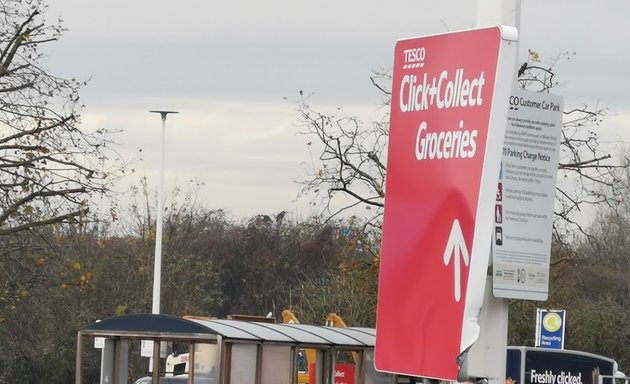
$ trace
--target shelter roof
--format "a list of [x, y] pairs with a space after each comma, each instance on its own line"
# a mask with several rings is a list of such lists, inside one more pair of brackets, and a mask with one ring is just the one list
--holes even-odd
[[374, 346], [375, 330], [371, 328], [350, 327], [346, 328], [339, 328], [301, 324], [280, 324], [249, 321], [217, 319], [206, 320], [202, 319], [186, 319], [170, 315], [156, 314], [134, 314], [109, 318], [92, 324], [80, 330], [81, 334], [85, 336], [137, 338], [141, 339], [156, 339], [187, 340], [199, 342], [221, 336], [224, 341], [244, 341], [258, 343], [286, 343], [319, 347], [332, 347], [365, 348]]

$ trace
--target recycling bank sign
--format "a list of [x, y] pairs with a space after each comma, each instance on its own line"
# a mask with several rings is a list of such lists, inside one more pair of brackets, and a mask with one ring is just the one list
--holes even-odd
[[536, 341], [535, 345], [536, 347], [556, 349], [564, 349], [564, 339], [565, 327], [566, 311], [562, 310], [557, 310], [537, 309]]

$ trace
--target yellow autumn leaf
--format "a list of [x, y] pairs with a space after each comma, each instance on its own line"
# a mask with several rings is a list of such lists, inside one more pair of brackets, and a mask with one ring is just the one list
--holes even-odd
[[537, 52], [530, 49], [528, 49], [528, 53], [533, 62], [537, 62], [540, 60], [540, 56]]
[[375, 190], [379, 196], [383, 196], [383, 191], [382, 187], [380, 183], [375, 183], [374, 186]]
[[23, 211], [26, 216], [27, 214], [27, 216], [32, 214], [33, 213], [33, 209], [32, 206], [28, 205], [24, 207]]
[[81, 268], [81, 264], [79, 262], [75, 261], [74, 264], [73, 262], [71, 268], [74, 270], [80, 270]]
[[117, 315], [121, 315], [124, 314], [127, 308], [127, 306], [123, 304], [119, 304], [116, 308], [115, 310], [115, 314]]
[[341, 263], [338, 267], [340, 271], [345, 272], [347, 272], [349, 269], [349, 265], [347, 263], [343, 262], [341, 262]]

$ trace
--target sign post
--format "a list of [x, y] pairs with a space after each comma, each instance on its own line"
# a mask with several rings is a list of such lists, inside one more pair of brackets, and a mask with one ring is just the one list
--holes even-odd
[[483, 301], [492, 234], [496, 183], [500, 168], [501, 153], [516, 54], [517, 29], [510, 27], [495, 27], [399, 41], [395, 48], [386, 190], [376, 328], [375, 366], [380, 371], [447, 380], [457, 380], [458, 358], [479, 336], [478, 318]]

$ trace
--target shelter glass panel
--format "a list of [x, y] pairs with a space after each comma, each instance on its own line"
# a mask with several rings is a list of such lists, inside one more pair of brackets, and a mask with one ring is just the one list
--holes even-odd
[[230, 376], [230, 384], [255, 384], [256, 368], [257, 345], [253, 344], [233, 344], [231, 349]]
[[374, 350], [366, 350], [364, 354], [364, 358], [365, 384], [390, 384], [395, 383], [395, 376], [387, 373], [376, 371], [374, 364]]
[[[220, 344], [215, 344], [199, 343], [194, 345], [194, 382], [197, 383], [213, 382], [218, 379], [217, 375], [220, 364]], [[204, 379], [211, 379], [211, 381], [207, 380], [201, 380]]]
[[261, 384], [289, 384], [293, 381], [291, 380], [292, 364], [292, 359], [291, 346], [268, 345], [263, 346], [262, 359], [262, 379]]

